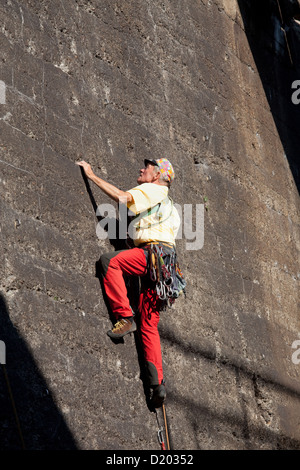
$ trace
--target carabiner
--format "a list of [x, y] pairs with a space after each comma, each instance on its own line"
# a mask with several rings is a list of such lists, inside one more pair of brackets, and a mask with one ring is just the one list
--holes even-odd
[[163, 439], [163, 430], [161, 429], [159, 429], [157, 433], [158, 437], [159, 444], [161, 445], [162, 450], [165, 450], [165, 445]]

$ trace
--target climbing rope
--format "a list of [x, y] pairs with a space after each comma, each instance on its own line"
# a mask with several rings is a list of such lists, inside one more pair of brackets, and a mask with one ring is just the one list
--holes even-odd
[[168, 434], [167, 419], [165, 406], [163, 403], [162, 407], [164, 419], [165, 429], [167, 444], [167, 450], [170, 450], [169, 438]]
[[22, 432], [18, 415], [13, 396], [8, 376], [5, 365], [3, 363], [2, 365], [3, 371], [10, 399], [13, 410], [14, 415], [21, 443], [22, 449], [25, 450], [25, 446]]
[[291, 52], [289, 45], [289, 44], [286, 31], [283, 25], [284, 25], [284, 22], [282, 12], [280, 5], [279, 0], [277, 0], [277, 3], [280, 16], [281, 20], [281, 29], [283, 32], [285, 37], [285, 41], [287, 46], [288, 51], [290, 60], [292, 65], [293, 65], [293, 62]]

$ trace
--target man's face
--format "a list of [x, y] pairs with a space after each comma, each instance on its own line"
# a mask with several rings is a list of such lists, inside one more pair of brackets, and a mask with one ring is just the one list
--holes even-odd
[[151, 165], [153, 164], [148, 163], [146, 167], [140, 170], [140, 175], [137, 180], [138, 185], [139, 184], [146, 183], [151, 183], [158, 180], [159, 176], [159, 173], [157, 172], [158, 168], [156, 165]]

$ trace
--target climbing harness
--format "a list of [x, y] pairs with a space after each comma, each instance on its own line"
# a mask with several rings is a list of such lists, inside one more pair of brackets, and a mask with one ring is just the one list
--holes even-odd
[[142, 247], [148, 254], [148, 264], [150, 280], [155, 283], [156, 294], [165, 307], [171, 307], [176, 299], [183, 293], [186, 297], [186, 282], [179, 266], [176, 253], [173, 246], [165, 243], [153, 242], [148, 244], [144, 244]]
[[5, 364], [2, 364], [3, 371], [10, 399], [13, 410], [14, 415], [17, 427], [22, 449], [25, 450], [25, 446], [22, 432], [18, 415], [13, 396], [12, 392], [11, 387], [6, 369]]
[[156, 418], [158, 426], [158, 433], [157, 431], [158, 440], [162, 450], [170, 450], [169, 436], [168, 433], [167, 421], [165, 405], [163, 403], [162, 407], [163, 413], [164, 423], [165, 437], [166, 435], [167, 448], [165, 445], [163, 435], [163, 428], [161, 425], [160, 427], [160, 422], [159, 422], [157, 410], [155, 409]]

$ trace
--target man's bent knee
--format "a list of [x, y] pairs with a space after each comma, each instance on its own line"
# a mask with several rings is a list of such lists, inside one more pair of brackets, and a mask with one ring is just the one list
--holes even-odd
[[100, 265], [102, 273], [104, 276], [104, 277], [106, 276], [109, 265], [112, 259], [116, 256], [122, 251], [124, 251], [125, 250], [121, 250], [117, 251], [114, 251], [102, 254], [99, 261], [100, 261]]
[[105, 253], [101, 255], [100, 260], [100, 265], [102, 273], [105, 277], [107, 272], [109, 264], [111, 260], [115, 255], [115, 252], [108, 252], [110, 253]]

